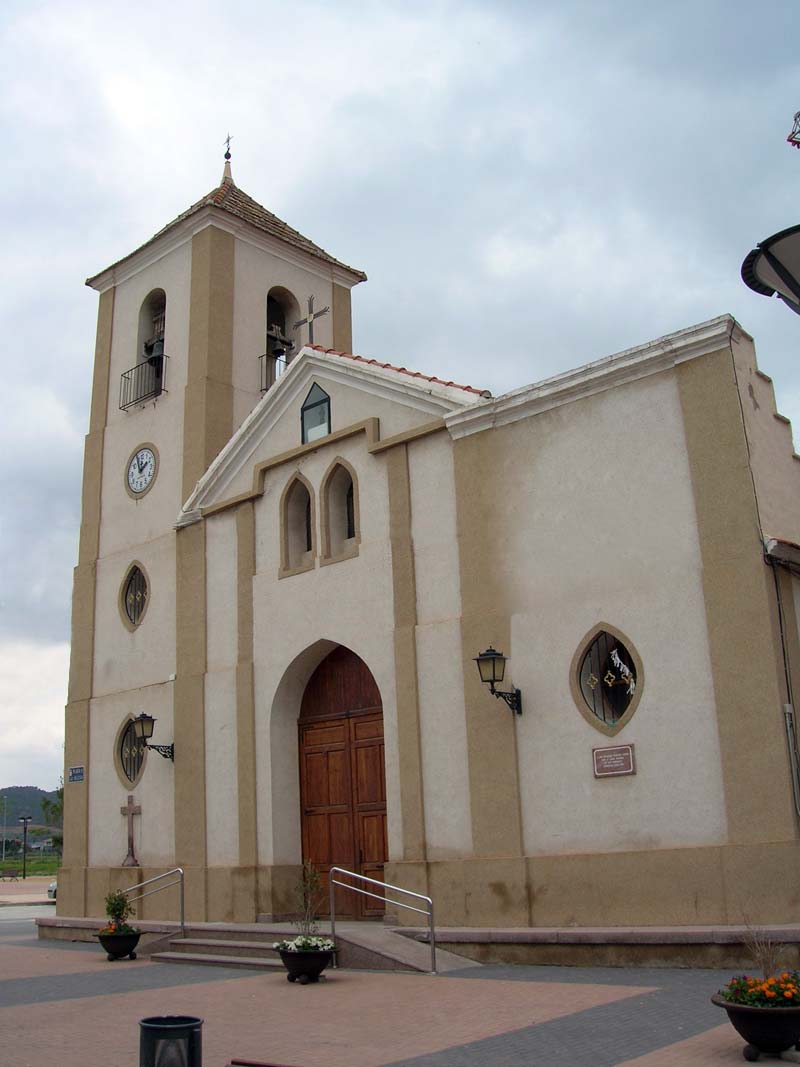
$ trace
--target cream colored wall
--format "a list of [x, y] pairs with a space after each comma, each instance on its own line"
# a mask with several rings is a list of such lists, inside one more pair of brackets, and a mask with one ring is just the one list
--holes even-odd
[[[128, 546], [149, 541], [172, 525], [181, 504], [181, 462], [188, 335], [191, 244], [187, 242], [117, 287], [115, 296], [107, 427], [105, 431], [100, 556], [107, 556]], [[125, 412], [118, 409], [120, 376], [139, 362], [136, 349], [140, 308], [147, 295], [155, 288], [163, 288], [166, 294], [165, 352], [168, 357], [165, 374], [166, 389], [158, 399]], [[136, 447], [147, 442], [155, 444], [159, 453], [159, 472], [150, 491], [138, 501], [131, 499], [125, 488], [127, 461]]]
[[229, 512], [211, 518], [206, 524], [207, 672], [205, 678], [205, 731], [207, 856], [209, 865], [237, 864], [239, 859], [236, 694], [236, 676], [238, 625], [236, 594], [237, 584], [237, 542], [235, 513]]
[[800, 458], [794, 452], [791, 423], [777, 412], [772, 379], [758, 371], [755, 349], [751, 338], [738, 330], [734, 333], [732, 349], [748, 444], [750, 462], [756, 489], [760, 524], [763, 535], [800, 543]]
[[[269, 290], [276, 285], [285, 288], [295, 296], [302, 315], [307, 313], [308, 297], [313, 295], [315, 311], [333, 305], [333, 281], [239, 238], [235, 245], [236, 283], [234, 305], [233, 375], [234, 385], [234, 426], [238, 427], [260, 398], [260, 369], [258, 357], [265, 351], [266, 301]], [[330, 348], [332, 344], [332, 311], [314, 321], [315, 343]], [[287, 323], [289, 337], [295, 340], [295, 355], [309, 338], [307, 328], [294, 331]]]
[[130, 793], [142, 810], [141, 815], [134, 817], [135, 852], [141, 866], [154, 867], [172, 865], [174, 858], [173, 764], [154, 752], [147, 753], [141, 777], [135, 787], [125, 781], [115, 769], [113, 759], [114, 746], [123, 723], [143, 711], [157, 719], [154, 742], [169, 742], [173, 735], [172, 708], [172, 683], [165, 683], [126, 693], [119, 693], [92, 700], [90, 707], [91, 728], [89, 779], [92, 784], [89, 799], [89, 865], [121, 867], [127, 853], [127, 819], [119, 812]]
[[[390, 852], [399, 851], [402, 832], [399, 816], [392, 601], [386, 479], [383, 459], [368, 456], [363, 435], [320, 448], [295, 463], [288, 463], [267, 473], [264, 495], [256, 502], [256, 574], [254, 580], [254, 637], [259, 863], [297, 863], [300, 859], [300, 842], [297, 723], [303, 689], [316, 664], [338, 643], [347, 646], [364, 660], [376, 679], [383, 700]], [[279, 502], [284, 486], [298, 469], [318, 493], [325, 472], [336, 455], [345, 458], [358, 474], [361, 524], [361, 540], [358, 556], [280, 580]]]
[[[672, 373], [664, 373], [536, 416], [496, 432], [498, 492], [490, 504], [496, 551], [492, 566], [499, 569], [511, 615], [512, 646], [505, 680], [523, 690], [524, 713], [516, 722], [525, 853], [532, 854], [665, 848], [725, 842], [726, 824], [695, 515], [677, 388]], [[613, 739], [594, 730], [577, 710], [569, 689], [571, 658], [589, 630], [603, 620], [627, 633], [642, 659], [646, 677], [639, 707], [629, 724]], [[636, 746], [637, 775], [600, 781], [593, 778], [592, 747], [631, 743]], [[507, 714], [503, 705], [488, 706], [487, 714]]]
[[417, 618], [416, 639], [427, 858], [433, 860], [469, 855], [472, 847], [468, 767], [463, 688], [460, 621], [461, 606], [458, 565], [455, 493], [450, 439], [442, 434], [416, 441], [408, 451], [411, 492], [412, 533], [417, 594]]
[[[168, 681], [175, 672], [175, 534], [171, 531], [152, 541], [98, 560], [97, 569], [93, 694], [99, 696], [130, 689], [138, 689]], [[132, 632], [123, 623], [119, 607], [120, 589], [134, 558], [140, 562], [148, 577], [148, 605], [139, 626]]]

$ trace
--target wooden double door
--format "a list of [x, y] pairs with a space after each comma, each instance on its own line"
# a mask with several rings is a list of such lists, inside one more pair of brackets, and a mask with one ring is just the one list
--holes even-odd
[[[385, 771], [382, 709], [378, 689], [366, 665], [348, 649], [337, 648], [322, 662], [309, 682], [304, 695], [299, 723], [299, 740], [303, 859], [311, 861], [320, 873], [325, 893], [321, 914], [329, 914], [329, 870], [335, 865], [382, 881], [387, 852]], [[383, 901], [337, 888], [336, 893], [336, 916], [355, 918], [378, 918], [384, 914]], [[378, 892], [377, 888], [360, 883], [360, 887]]]

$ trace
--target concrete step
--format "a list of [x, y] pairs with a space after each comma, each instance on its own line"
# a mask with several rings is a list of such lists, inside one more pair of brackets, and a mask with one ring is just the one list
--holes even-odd
[[267, 941], [201, 938], [188, 937], [171, 939], [169, 943], [169, 951], [180, 953], [194, 953], [199, 952], [206, 955], [218, 955], [254, 958], [264, 957], [274, 959], [279, 958], [272, 946], [272, 939]]
[[168, 951], [164, 952], [153, 953], [149, 958], [155, 961], [169, 963], [238, 968], [249, 968], [259, 970], [281, 970], [284, 966], [279, 958], [251, 957], [236, 955], [225, 955]]

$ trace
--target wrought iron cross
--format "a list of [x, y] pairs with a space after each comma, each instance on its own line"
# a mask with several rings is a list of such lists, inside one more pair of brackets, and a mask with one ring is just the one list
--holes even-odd
[[230, 160], [230, 142], [234, 138], [228, 133], [224, 143], [226, 144], [226, 151], [225, 158]]
[[133, 795], [128, 795], [127, 804], [120, 808], [120, 812], [127, 817], [128, 839], [128, 852], [126, 857], [122, 864], [123, 867], [139, 867], [139, 862], [135, 854], [134, 845], [133, 816], [141, 814], [141, 807], [134, 804], [134, 799]]
[[306, 317], [293, 324], [293, 329], [297, 329], [304, 325], [308, 325], [308, 344], [314, 344], [313, 325], [315, 319], [330, 312], [329, 305], [315, 313], [313, 309], [314, 301], [313, 295], [308, 297], [308, 313]]

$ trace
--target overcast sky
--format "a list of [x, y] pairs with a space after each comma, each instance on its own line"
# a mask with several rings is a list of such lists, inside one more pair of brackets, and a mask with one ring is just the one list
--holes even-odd
[[582, 0], [461, 2], [150, 2], [5, 0], [0, 9], [3, 63], [0, 76], [6, 241], [2, 263], [3, 381], [6, 392], [0, 431], [0, 787], [31, 784], [54, 789], [61, 772], [72, 572], [77, 553], [83, 437], [87, 430], [97, 297], [82, 281], [140, 244], [220, 181], [225, 133], [232, 132], [233, 178], [250, 195], [337, 257], [370, 275], [353, 293], [354, 351], [501, 393], [728, 311], [756, 338], [760, 367], [774, 377], [779, 410], [800, 426], [800, 321], [783, 306], [749, 291], [739, 279], [740, 262], [757, 241], [799, 221], [800, 155], [784, 141], [800, 104], [797, 0], [673, 0], [668, 4]]

